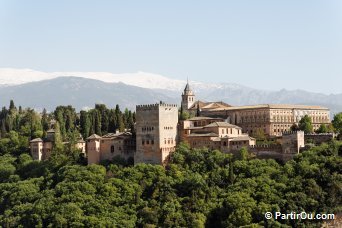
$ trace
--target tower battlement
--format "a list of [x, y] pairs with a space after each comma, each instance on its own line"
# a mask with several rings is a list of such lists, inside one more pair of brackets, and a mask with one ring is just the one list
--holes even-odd
[[175, 108], [179, 107], [175, 104], [169, 104], [161, 103], [157, 103], [155, 104], [151, 104], [141, 105], [137, 105], [136, 108], [137, 111], [143, 111], [158, 110], [160, 106], [161, 107]]

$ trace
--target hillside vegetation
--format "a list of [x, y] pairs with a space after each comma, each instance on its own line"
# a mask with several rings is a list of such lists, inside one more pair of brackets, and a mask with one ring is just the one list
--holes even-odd
[[264, 220], [264, 213], [279, 211], [284, 213], [297, 212], [334, 213], [341, 211], [342, 161], [342, 147], [340, 142], [333, 142], [306, 151], [285, 164], [280, 164], [273, 160], [249, 159], [245, 156], [237, 157], [217, 151], [199, 150], [191, 150], [185, 145], [181, 144], [171, 158], [170, 164], [166, 167], [143, 164], [135, 166], [126, 166], [118, 160], [106, 165], [82, 165], [66, 154], [56, 154], [48, 161], [33, 161], [26, 152], [17, 156], [3, 153], [0, 159], [0, 225], [4, 227], [46, 227], [51, 226], [96, 227], [235, 227], [254, 224], [265, 225], [279, 225], [295, 226], [301, 223], [318, 226], [321, 221], [305, 220]]

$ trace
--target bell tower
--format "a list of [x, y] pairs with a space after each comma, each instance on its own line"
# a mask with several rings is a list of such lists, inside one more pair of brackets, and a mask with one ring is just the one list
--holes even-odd
[[188, 111], [188, 110], [195, 102], [195, 94], [193, 92], [190, 88], [188, 80], [187, 79], [187, 83], [184, 90], [182, 94], [182, 100], [181, 105], [183, 110]]

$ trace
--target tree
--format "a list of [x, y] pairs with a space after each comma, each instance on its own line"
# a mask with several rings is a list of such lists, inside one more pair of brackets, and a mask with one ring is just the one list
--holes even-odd
[[101, 128], [101, 115], [99, 111], [95, 109], [93, 113], [94, 113], [94, 124], [93, 122], [95, 129], [95, 134], [100, 135], [102, 135]]
[[292, 131], [296, 131], [300, 130], [297, 124], [295, 123], [291, 126], [290, 130]]
[[239, 151], [239, 159], [242, 160], [247, 160], [249, 156], [249, 153], [246, 147], [242, 147]]
[[311, 118], [307, 115], [305, 115], [299, 122], [299, 126], [298, 124], [299, 130], [305, 131], [303, 132], [307, 133], [313, 133], [313, 129], [312, 122]]
[[336, 133], [342, 134], [342, 112], [339, 113], [334, 115], [334, 117], [332, 121], [332, 124], [335, 129]]
[[53, 146], [55, 152], [59, 153], [63, 151], [63, 144], [62, 137], [60, 129], [60, 125], [58, 121], [56, 121], [55, 127], [55, 131], [54, 144], [53, 142], [54, 146], [54, 148]]
[[259, 128], [254, 132], [253, 136], [257, 139], [257, 140], [262, 141], [266, 140], [266, 137], [264, 132], [263, 129]]
[[197, 117], [200, 116], [200, 112], [201, 112], [199, 105], [199, 103], [197, 104], [196, 115]]
[[48, 115], [46, 110], [44, 107], [42, 114], [42, 116], [41, 123], [44, 131], [47, 131], [49, 128], [49, 124]]
[[96, 104], [95, 107], [96, 111], [97, 109], [101, 116], [101, 132], [102, 134], [106, 134], [108, 133], [109, 123], [109, 111], [106, 106], [105, 104]]
[[329, 132], [328, 129], [328, 128], [325, 124], [321, 124], [319, 128], [319, 130], [318, 128], [316, 132], [319, 133], [325, 133]]
[[16, 111], [17, 110], [15, 104], [14, 106], [14, 101], [12, 100], [10, 100], [9, 112], [12, 113]]
[[82, 135], [84, 139], [88, 137], [89, 137], [90, 133], [91, 123], [87, 112], [82, 110], [80, 113], [80, 130]]

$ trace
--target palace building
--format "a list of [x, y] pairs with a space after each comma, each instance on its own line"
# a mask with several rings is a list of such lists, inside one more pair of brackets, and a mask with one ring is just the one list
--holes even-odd
[[212, 150], [216, 149], [226, 153], [238, 150], [244, 147], [248, 147], [256, 145], [256, 140], [247, 134], [242, 133], [242, 128], [224, 121], [224, 120], [219, 118], [201, 117], [195, 117], [187, 120], [181, 121], [179, 125], [179, 135], [180, 141], [187, 142], [191, 148], [201, 148], [205, 147]]
[[86, 140], [86, 148], [88, 160], [88, 164], [98, 164], [104, 160], [111, 160], [117, 156], [121, 157], [127, 160], [129, 159], [133, 159], [136, 147], [135, 138], [133, 137], [131, 132], [117, 132], [115, 133], [109, 133], [101, 137], [95, 134], [89, 136]]
[[[243, 132], [252, 135], [261, 130], [265, 135], [272, 136], [280, 136], [284, 132], [290, 131], [293, 124], [298, 124], [301, 118], [306, 115], [310, 116], [312, 121], [314, 130], [317, 130], [321, 124], [330, 124], [330, 112], [328, 108], [317, 106], [283, 104], [267, 104], [244, 106], [231, 106], [222, 102], [210, 102], [196, 101], [195, 96], [188, 83], [187, 83], [182, 96], [182, 103], [183, 111], [187, 111], [190, 113], [197, 113], [196, 110], [199, 110], [200, 115], [203, 116], [215, 118], [221, 118], [227, 120], [227, 122], [241, 127]], [[191, 106], [189, 106], [188, 99], [191, 99]], [[187, 105], [189, 109], [184, 109]]]
[[228, 122], [239, 126], [243, 129], [243, 132], [248, 133], [252, 135], [258, 131], [262, 131], [269, 136], [280, 136], [284, 132], [291, 131], [291, 126], [294, 124], [298, 124], [302, 117], [307, 115], [311, 118], [313, 125], [313, 129], [317, 131], [321, 124], [330, 124], [330, 113], [328, 108], [318, 106], [296, 105], [270, 104], [266, 104], [264, 105], [241, 106], [225, 108], [220, 108], [208, 110], [201, 112], [201, 115], [224, 118], [228, 120]]

